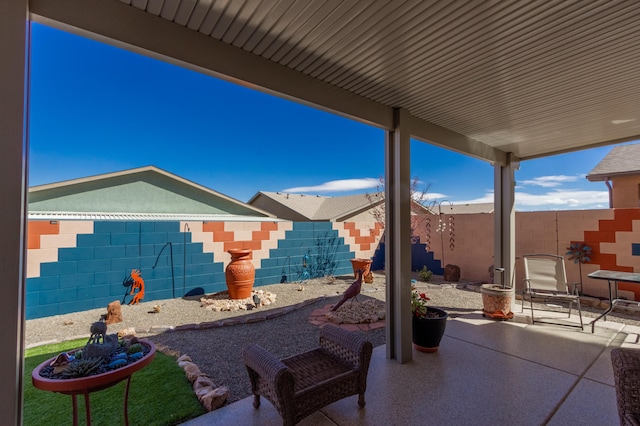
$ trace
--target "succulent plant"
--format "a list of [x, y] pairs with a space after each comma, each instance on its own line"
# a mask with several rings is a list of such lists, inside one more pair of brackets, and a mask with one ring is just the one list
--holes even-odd
[[66, 369], [62, 372], [62, 376], [66, 378], [70, 378], [83, 377], [88, 376], [92, 374], [101, 367], [104, 362], [102, 358], [90, 358], [88, 359], [84, 359], [78, 360], [69, 364]]
[[130, 346], [127, 351], [127, 354], [131, 354], [144, 351], [143, 350], [143, 348], [141, 344], [139, 343], [135, 343]]

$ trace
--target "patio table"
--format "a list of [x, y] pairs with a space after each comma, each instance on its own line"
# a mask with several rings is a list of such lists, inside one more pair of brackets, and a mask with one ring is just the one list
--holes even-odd
[[[604, 317], [606, 321], [606, 315], [612, 311], [616, 303], [621, 302], [630, 302], [626, 299], [620, 299], [618, 296], [618, 281], [626, 282], [636, 284], [640, 284], [640, 273], [636, 273], [602, 270], [598, 270], [587, 275], [590, 278], [599, 279], [608, 281], [608, 285], [610, 305], [608, 309], [591, 322], [592, 329], [592, 333], [594, 333], [595, 325], [596, 321]], [[640, 308], [640, 303], [638, 303], [638, 307]]]

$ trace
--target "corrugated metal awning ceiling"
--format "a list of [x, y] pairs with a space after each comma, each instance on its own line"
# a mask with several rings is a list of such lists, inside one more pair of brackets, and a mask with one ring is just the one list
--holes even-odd
[[523, 1], [503, 0], [499, 1], [239, 0], [34, 0], [29, 3], [36, 19], [65, 24], [124, 43], [130, 47], [238, 81], [313, 104], [387, 129], [392, 125], [393, 108], [404, 108], [412, 115], [411, 132], [417, 138], [492, 161], [502, 161], [508, 151], [523, 159], [635, 139], [640, 136], [640, 38], [639, 29], [640, 1]]

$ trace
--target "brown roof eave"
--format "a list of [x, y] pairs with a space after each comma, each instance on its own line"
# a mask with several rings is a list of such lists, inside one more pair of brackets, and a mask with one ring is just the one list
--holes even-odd
[[587, 180], [592, 181], [590, 182], [610, 180], [612, 178], [626, 176], [640, 175], [640, 171], [627, 171], [623, 172], [615, 172], [603, 174], [590, 174], [586, 176]]

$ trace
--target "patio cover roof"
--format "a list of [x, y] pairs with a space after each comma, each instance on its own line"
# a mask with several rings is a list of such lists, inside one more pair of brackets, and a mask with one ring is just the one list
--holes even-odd
[[393, 125], [393, 108], [408, 110], [412, 137], [495, 163], [504, 164], [506, 152], [522, 160], [639, 138], [640, 84], [640, 41], [637, 24], [640, 13], [639, 1], [590, 2], [561, 0], [549, 1], [422, 1], [193, 0], [29, 0], [32, 19], [96, 38], [107, 38], [117, 45], [338, 113], [389, 130]]

